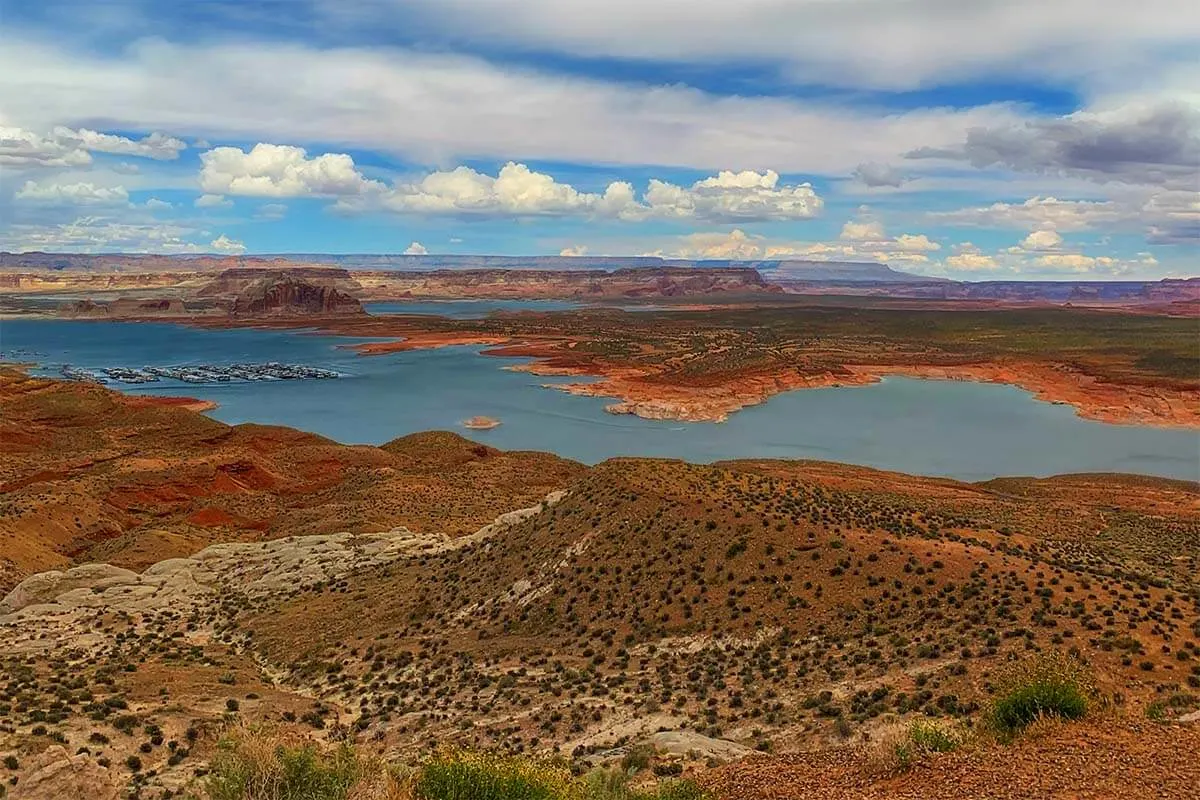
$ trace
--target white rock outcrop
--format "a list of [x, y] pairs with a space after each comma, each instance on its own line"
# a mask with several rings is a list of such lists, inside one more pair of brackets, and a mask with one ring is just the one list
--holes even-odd
[[10, 800], [63, 800], [67, 798], [87, 798], [91, 800], [118, 800], [121, 794], [112, 775], [87, 755], [71, 755], [61, 746], [53, 745], [38, 755], [31, 771], [12, 788], [9, 794]]
[[86, 564], [63, 571], [51, 571], [29, 576], [0, 601], [0, 649], [42, 654], [62, 645], [77, 647], [101, 646], [104, 638], [87, 623], [99, 614], [143, 615], [166, 611], [185, 614], [210, 603], [220, 594], [234, 592], [253, 598], [291, 593], [339, 578], [357, 570], [382, 565], [400, 559], [471, 546], [531, 516], [564, 496], [560, 491], [548, 496], [541, 505], [506, 513], [467, 537], [451, 538], [441, 534], [419, 534], [404, 528], [365, 534], [343, 533], [289, 537], [259, 542], [235, 542], [212, 545], [186, 558], [171, 558], [148, 567], [141, 573], [105, 564]]

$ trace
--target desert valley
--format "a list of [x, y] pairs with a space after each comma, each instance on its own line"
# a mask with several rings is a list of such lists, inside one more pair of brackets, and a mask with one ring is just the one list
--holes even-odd
[[[11, 363], [0, 375], [3, 505], [0, 634], [5, 642], [2, 737], [13, 796], [193, 796], [270, 740], [346, 756], [372, 791], [404, 792], [431, 753], [463, 753], [530, 781], [631, 780], [625, 791], [677, 791], [718, 798], [961, 796], [1050, 796], [1085, 786], [1098, 796], [1185, 796], [1200, 777], [1200, 488], [1196, 481], [1100, 473], [959, 482], [821, 461], [612, 458], [589, 465], [550, 453], [502, 450], [444, 430], [355, 447], [286, 427], [216, 422], [204, 368], [172, 397], [157, 396], [153, 368], [78, 371], [64, 381], [52, 364]], [[774, 283], [756, 268], [624, 268], [615, 272], [457, 271], [386, 275], [387, 294], [360, 273], [327, 266], [222, 266], [215, 271], [25, 273], [9, 282], [10, 319], [81, 320], [104, 327], [157, 324], [350, 339], [349, 358], [482, 345], [482, 355], [523, 356], [522, 374], [589, 378], [550, 388], [612, 398], [608, 413], [711, 427], [785, 392], [868, 382], [890, 375], [1014, 384], [1105, 423], [1165, 425], [1195, 445], [1200, 395], [1194, 350], [1195, 281], [1152, 287], [1083, 308], [1026, 287], [1022, 300], [914, 298], [876, 281], [871, 292], [835, 295]], [[1003, 716], [1004, 703], [1041, 682], [1078, 694], [1083, 720], [1047, 716], [1022, 734], [1040, 700]], [[457, 301], [563, 302], [561, 306], [446, 317]], [[463, 419], [463, 435], [488, 437], [503, 420]], [[1104, 765], [1115, 758], [1127, 767], [1117, 778]]]
[[681, 3], [676, 0], [0, 0], [0, 800], [1200, 800], [1200, 15], [1180, 1], [747, 0]]

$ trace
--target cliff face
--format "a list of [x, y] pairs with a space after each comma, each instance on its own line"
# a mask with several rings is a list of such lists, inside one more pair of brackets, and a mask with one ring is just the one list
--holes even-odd
[[282, 269], [238, 268], [223, 270], [196, 291], [195, 297], [232, 298], [245, 292], [260, 289], [266, 283], [286, 278], [305, 283], [331, 286], [348, 295], [355, 295], [361, 288], [347, 270], [328, 268], [292, 268]]
[[1193, 303], [1200, 299], [1200, 279], [1194, 278], [1153, 281], [988, 281], [971, 283], [944, 281], [915, 281], [905, 282], [869, 280], [849, 281], [815, 281], [775, 278], [776, 282], [791, 294], [839, 294], [934, 300], [970, 300], [1014, 303], [1077, 304], [1140, 306]]
[[329, 283], [316, 284], [291, 275], [283, 274], [258, 280], [244, 290], [234, 299], [231, 313], [235, 315], [303, 315], [359, 314], [365, 313], [358, 300]]
[[188, 310], [180, 298], [156, 298], [148, 299], [120, 298], [108, 303], [97, 303], [89, 299], [78, 300], [61, 306], [58, 312], [64, 316], [89, 318], [96, 317], [122, 318], [158, 316], [181, 316], [187, 314]]
[[598, 298], [667, 297], [700, 296], [712, 294], [753, 294], [781, 291], [768, 283], [755, 269], [738, 267], [698, 269], [682, 267], [619, 269], [612, 272], [572, 270], [519, 270], [497, 269], [467, 270], [439, 270], [427, 272], [407, 272], [385, 271], [355, 272], [354, 277], [372, 300], [396, 297], [482, 297], [543, 298], [581, 297]]
[[285, 316], [323, 316], [365, 313], [359, 301], [342, 287], [348, 284], [358, 290], [358, 285], [342, 270], [257, 270], [236, 269], [225, 271], [197, 291], [186, 296], [140, 298], [124, 297], [98, 302], [88, 299], [66, 304], [59, 308], [60, 315], [75, 317], [95, 317], [121, 319], [154, 317]]

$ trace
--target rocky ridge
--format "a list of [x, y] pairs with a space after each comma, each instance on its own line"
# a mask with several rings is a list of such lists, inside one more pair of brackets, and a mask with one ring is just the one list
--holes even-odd
[[[415, 533], [402, 527], [379, 533], [344, 533], [289, 537], [259, 542], [232, 542], [212, 545], [188, 557], [166, 559], [148, 567], [140, 573], [107, 564], [87, 564], [34, 574], [19, 583], [0, 602], [0, 638], [15, 652], [42, 651], [55, 645], [45, 634], [54, 629], [67, 636], [80, 618], [96, 613], [143, 614], [168, 610], [183, 611], [211, 600], [217, 593], [235, 591], [252, 598], [278, 594], [288, 595], [320, 585], [352, 572], [413, 556], [434, 554], [473, 545], [527, 519], [561, 500], [566, 492], [550, 493], [540, 505], [507, 512], [468, 536], [453, 537], [437, 533]], [[81, 638], [72, 636], [72, 647], [81, 647]]]
[[[271, 692], [273, 703], [262, 703], [262, 712], [288, 706], [300, 708], [309, 701], [302, 689], [275, 685], [268, 665], [255, 662], [225, 631], [231, 616], [246, 605], [297, 596], [339, 580], [355, 572], [472, 545], [503, 532], [562, 499], [562, 493], [554, 493], [537, 506], [508, 512], [469, 536], [454, 538], [439, 533], [423, 534], [400, 528], [376, 533], [299, 536], [263, 542], [215, 544], [185, 558], [167, 559], [138, 572], [105, 564], [91, 564], [40, 573], [26, 578], [0, 601], [0, 660], [9, 690], [30, 684], [30, 679], [51, 664], [70, 669], [81, 687], [88, 672], [97, 687], [113, 686], [108, 674], [115, 662], [126, 664], [124, 672], [166, 670], [139, 680], [140, 688], [110, 693], [89, 718], [54, 712], [61, 744], [86, 740], [88, 745], [71, 749], [52, 743], [30, 749], [40, 737], [23, 735], [5, 721], [0, 722], [0, 753], [22, 752], [9, 800], [54, 800], [86, 794], [99, 800], [113, 800], [136, 788], [145, 797], [167, 797], [194, 783], [198, 773], [187, 759], [190, 749], [206, 747], [199, 732], [223, 722], [204, 673], [220, 663], [226, 671], [215, 677], [218, 685], [245, 682], [258, 689], [247, 694], [249, 702]], [[170, 642], [173, 651], [151, 667], [138, 643], [148, 643], [152, 652]], [[101, 735], [94, 721], [108, 718], [116, 709], [130, 713], [107, 720], [125, 735]], [[156, 733], [143, 746], [131, 735], [142, 725]], [[132, 779], [123, 769], [137, 760]], [[71, 689], [60, 688], [71, 705]]]

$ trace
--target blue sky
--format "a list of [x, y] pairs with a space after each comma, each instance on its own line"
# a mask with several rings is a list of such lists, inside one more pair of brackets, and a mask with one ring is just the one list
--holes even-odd
[[913, 272], [972, 280], [1004, 278], [1150, 278], [1197, 275], [1200, 215], [1200, 16], [1178, 0], [1078, 0], [948, 3], [944, 0], [756, 0], [711, 5], [664, 0], [211, 0], [164, 3], [147, 0], [3, 0], [4, 46], [0, 51], [0, 249], [19, 250], [263, 253], [366, 252], [640, 255], [692, 258], [870, 260]]

